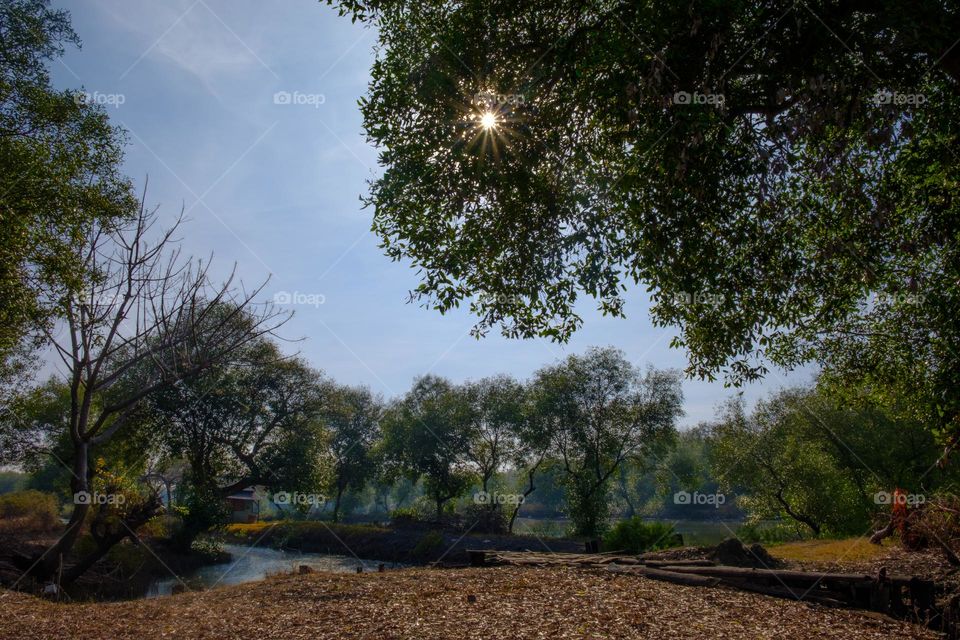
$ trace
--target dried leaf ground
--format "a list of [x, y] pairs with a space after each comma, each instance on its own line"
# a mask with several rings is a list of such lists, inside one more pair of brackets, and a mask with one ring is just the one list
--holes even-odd
[[685, 587], [631, 576], [613, 575], [601, 570], [502, 567], [458, 570], [412, 569], [384, 573], [283, 575], [265, 581], [155, 599], [116, 603], [56, 604], [18, 593], [4, 592], [0, 596], [0, 638], [34, 639], [71, 638], [85, 639], [220, 638], [418, 638], [798, 638], [934, 638], [939, 636], [921, 627], [853, 611], [831, 609], [718, 588]]

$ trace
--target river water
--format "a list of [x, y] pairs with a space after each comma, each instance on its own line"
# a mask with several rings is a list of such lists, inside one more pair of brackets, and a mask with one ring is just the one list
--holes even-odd
[[[318, 571], [349, 573], [356, 572], [358, 565], [365, 571], [376, 571], [380, 562], [347, 556], [289, 551], [229, 544], [224, 544], [223, 549], [232, 556], [229, 562], [203, 566], [187, 575], [156, 580], [150, 585], [146, 597], [156, 597], [171, 594], [175, 585], [182, 584], [190, 590], [211, 588], [215, 586], [237, 584], [260, 580], [272, 574], [287, 573], [297, 570], [300, 565], [307, 565]], [[385, 563], [390, 568], [397, 566]]]

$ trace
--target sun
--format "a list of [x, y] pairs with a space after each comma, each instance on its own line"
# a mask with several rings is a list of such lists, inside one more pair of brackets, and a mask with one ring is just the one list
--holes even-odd
[[497, 123], [497, 118], [495, 114], [489, 111], [483, 113], [480, 119], [480, 123], [482, 127], [486, 130], [490, 130], [496, 127]]

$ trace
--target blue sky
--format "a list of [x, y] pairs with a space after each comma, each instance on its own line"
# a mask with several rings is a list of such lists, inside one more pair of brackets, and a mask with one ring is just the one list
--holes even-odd
[[[683, 368], [685, 354], [667, 347], [674, 332], [653, 327], [647, 314], [647, 296], [640, 286], [628, 293], [627, 319], [603, 318], [590, 300], [581, 305], [586, 327], [565, 346], [542, 340], [514, 341], [492, 334], [479, 341], [469, 335], [473, 320], [466, 311], [445, 315], [406, 302], [408, 291], [418, 284], [414, 269], [384, 258], [370, 229], [370, 214], [358, 200], [377, 171], [377, 152], [365, 142], [357, 100], [365, 93], [376, 34], [316, 0], [255, 1], [251, 0], [55, 0], [55, 6], [68, 9], [84, 47], [71, 51], [51, 69], [57, 86], [81, 89], [105, 105], [112, 119], [130, 133], [125, 168], [140, 189], [149, 175], [148, 203], [159, 207], [161, 220], [172, 221], [183, 207], [189, 220], [182, 233], [184, 251], [199, 256], [215, 255], [215, 271], [224, 274], [236, 263], [239, 275], [250, 285], [271, 276], [264, 298], [288, 294], [296, 315], [282, 330], [283, 337], [304, 339], [287, 347], [342, 383], [365, 384], [388, 397], [405, 392], [415, 376], [430, 372], [458, 381], [504, 372], [523, 379], [539, 367], [592, 345], [617, 345], [635, 364]], [[733, 392], [717, 382], [684, 381], [686, 426], [713, 417], [715, 406]], [[775, 370], [765, 381], [744, 389], [750, 401], [786, 384], [809, 381], [810, 371], [789, 374]]]

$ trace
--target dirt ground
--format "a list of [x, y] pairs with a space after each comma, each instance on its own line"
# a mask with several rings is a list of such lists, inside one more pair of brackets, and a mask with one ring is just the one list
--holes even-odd
[[935, 638], [939, 636], [921, 627], [862, 612], [833, 609], [719, 588], [687, 587], [597, 570], [501, 567], [457, 570], [416, 568], [383, 573], [282, 575], [265, 581], [153, 599], [117, 603], [55, 604], [22, 593], [0, 592], [0, 638], [35, 639], [70, 638], [90, 639], [213, 638], [418, 638], [799, 638]]

